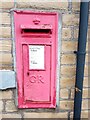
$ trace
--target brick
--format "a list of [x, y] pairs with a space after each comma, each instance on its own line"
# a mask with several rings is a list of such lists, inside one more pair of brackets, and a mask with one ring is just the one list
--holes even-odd
[[46, 113], [34, 113], [24, 112], [24, 118], [67, 118], [68, 116], [67, 117], [67, 112], [53, 113], [48, 112]]
[[69, 95], [69, 93], [68, 89], [60, 89], [60, 98], [63, 99], [68, 99]]
[[0, 54], [0, 63], [5, 64], [12, 64], [12, 55], [9, 53], [5, 53], [7, 54]]
[[5, 91], [0, 91], [0, 99], [12, 99], [13, 97], [13, 92], [11, 90], [7, 90]]
[[63, 28], [62, 31], [62, 38], [65, 39], [70, 39], [71, 37], [71, 29], [69, 28]]
[[7, 40], [7, 38], [4, 40], [0, 40], [0, 44], [5, 45], [3, 44], [7, 45], [11, 45], [12, 43], [12, 41], [11, 40]]
[[2, 120], [2, 114], [0, 114], [0, 120]]
[[84, 88], [83, 91], [83, 98], [89, 98], [90, 100], [90, 94], [89, 96], [90, 88]]
[[62, 77], [67, 76], [67, 77], [71, 77], [75, 76], [76, 72], [76, 67], [74, 66], [67, 66], [63, 65], [62, 67], [61, 65], [61, 73]]
[[90, 54], [88, 54], [88, 65], [90, 62]]
[[89, 82], [90, 76], [88, 76], [88, 86], [90, 89], [90, 80]]
[[88, 28], [87, 40], [88, 41], [90, 42], [90, 28]]
[[1, 64], [0, 66], [0, 70], [13, 70], [13, 66], [11, 65], [5, 65]]
[[11, 28], [9, 27], [0, 27], [0, 38], [11, 38]]
[[70, 98], [73, 99], [74, 99], [75, 91], [75, 89], [71, 89], [71, 94]]
[[89, 22], [88, 23], [90, 27], [90, 14], [89, 16]]
[[86, 53], [85, 63], [88, 63], [88, 59], [89, 55], [87, 54]]
[[88, 52], [89, 54], [88, 59], [90, 62], [90, 41], [88, 41]]
[[90, 66], [90, 65], [88, 66], [89, 65], [85, 65], [84, 72], [84, 76], [88, 76], [88, 70]]
[[87, 41], [86, 46], [86, 52], [89, 52], [90, 50], [89, 51], [90, 43], [90, 42]]
[[8, 3], [7, 0], [2, 0], [4, 1], [0, 0], [0, 8], [5, 9], [10, 9], [14, 7], [14, 0], [8, 0]]
[[67, 78], [69, 77], [61, 77], [60, 82], [60, 88], [70, 88], [75, 86], [75, 77], [70, 78], [72, 77]]
[[38, 0], [17, 0], [17, 7], [20, 8], [38, 8], [51, 9], [68, 9], [68, 0], [63, 0], [66, 2], [61, 1], [63, 2], [60, 1], [60, 2], [56, 0], [50, 2], [47, 0], [42, 0], [44, 1], [40, 0], [42, 1]]
[[9, 101], [7, 101], [6, 104], [5, 108], [6, 112], [12, 112], [17, 111], [17, 109], [13, 100]]
[[73, 52], [77, 50], [77, 42], [75, 41], [62, 41], [62, 52]]
[[60, 109], [63, 110], [73, 110], [74, 105], [74, 101], [64, 100], [65, 101], [60, 101]]
[[75, 64], [76, 62], [76, 55], [74, 54], [62, 54], [61, 59], [61, 64]]
[[78, 26], [79, 24], [79, 14], [63, 14], [62, 20], [63, 22], [63, 26], [72, 26], [70, 25]]
[[2, 91], [0, 91], [0, 101], [3, 97], [2, 96]]
[[73, 3], [77, 2], [81, 2], [81, 0], [72, 0], [72, 2], [75, 2]]
[[89, 109], [89, 105], [88, 104], [90, 101], [87, 99], [83, 100], [82, 101], [82, 110], [88, 110]]
[[3, 101], [0, 100], [0, 111], [1, 113], [4, 107], [3, 106]]
[[74, 38], [77, 39], [78, 38], [79, 30], [80, 29], [75, 28], [74, 31]]
[[81, 111], [81, 118], [89, 118], [88, 115], [89, 115], [89, 111]]
[[89, 54], [90, 50], [90, 38], [88, 42], [87, 43], [86, 50]]
[[[11, 118], [22, 118], [21, 115], [22, 114], [16, 113], [9, 113], [5, 114], [2, 114], [2, 118], [8, 118], [6, 119]], [[17, 119], [20, 120], [22, 119]]]
[[72, 112], [70, 112], [70, 116], [71, 120], [72, 120], [74, 113]]
[[12, 48], [11, 44], [11, 40], [0, 40], [0, 52], [5, 51], [11, 52], [11, 48]]
[[[90, 74], [90, 64], [88, 64], [87, 68], [88, 66], [88, 81], [90, 77], [89, 78]], [[88, 82], [90, 83], [89, 80]], [[90, 85], [90, 84], [89, 83], [89, 85]]]
[[10, 26], [10, 14], [8, 13], [0, 13], [0, 24], [4, 24], [5, 25], [9, 24]]
[[72, 10], [75, 11], [80, 11], [80, 2], [74, 2], [76, 1], [72, 2]]
[[83, 86], [86, 87], [90, 87], [89, 83], [88, 82], [88, 77], [84, 77]]
[[90, 110], [88, 110], [88, 118], [90, 118]]

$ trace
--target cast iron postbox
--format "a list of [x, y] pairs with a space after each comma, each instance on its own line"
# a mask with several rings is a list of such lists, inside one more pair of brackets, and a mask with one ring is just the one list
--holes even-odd
[[57, 32], [58, 22], [58, 17], [57, 13], [47, 12], [40, 12], [20, 11], [15, 11], [14, 13], [15, 31], [16, 51], [16, 63], [17, 77], [18, 97], [18, 107], [21, 108], [55, 108], [56, 106], [56, 73], [57, 55], [57, 36], [58, 30]]

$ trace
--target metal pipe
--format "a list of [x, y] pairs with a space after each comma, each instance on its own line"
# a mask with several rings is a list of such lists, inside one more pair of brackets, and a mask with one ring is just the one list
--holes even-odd
[[82, 0], [80, 7], [80, 16], [79, 29], [78, 44], [78, 50], [79, 51], [75, 52], [77, 56], [77, 60], [76, 71], [76, 76], [75, 91], [74, 106], [74, 113], [73, 120], [77, 120], [76, 119], [80, 120], [81, 114], [82, 98], [83, 83], [84, 75], [85, 58], [86, 50], [87, 33], [88, 28], [88, 24], [89, 8], [89, 2], [83, 2]]

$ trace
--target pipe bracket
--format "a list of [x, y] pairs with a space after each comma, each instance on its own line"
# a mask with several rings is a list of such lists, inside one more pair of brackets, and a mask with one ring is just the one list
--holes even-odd
[[77, 92], [81, 92], [81, 90], [79, 88], [75, 87], [75, 91]]
[[87, 53], [85, 52], [74, 51], [74, 54], [79, 55], [85, 55]]

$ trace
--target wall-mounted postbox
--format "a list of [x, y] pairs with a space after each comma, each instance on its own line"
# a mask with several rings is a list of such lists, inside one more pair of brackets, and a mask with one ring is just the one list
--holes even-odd
[[17, 78], [18, 97], [18, 107], [21, 108], [55, 108], [56, 104], [56, 73], [57, 53], [57, 33], [58, 33], [57, 29], [58, 17], [57, 13], [43, 12], [38, 12], [20, 11], [16, 11], [14, 12], [15, 32], [16, 52], [16, 65], [17, 75], [16, 80]]

